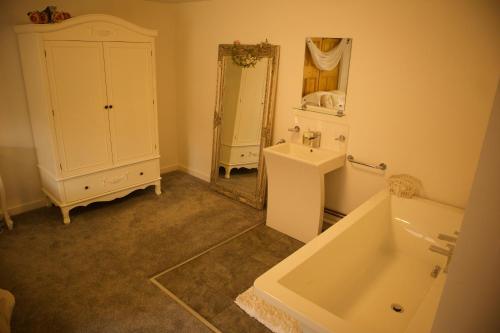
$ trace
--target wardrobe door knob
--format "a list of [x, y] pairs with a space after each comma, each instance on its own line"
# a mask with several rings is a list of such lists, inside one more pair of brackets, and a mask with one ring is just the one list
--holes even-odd
[[105, 105], [104, 108], [107, 109], [108, 109], [108, 105]]
[[109, 105], [109, 109], [112, 109], [113, 107], [113, 105]]
[[140, 172], [141, 177], [143, 175], [145, 174], [142, 172]]
[[89, 186], [85, 186], [84, 189], [87, 190], [89, 189]]

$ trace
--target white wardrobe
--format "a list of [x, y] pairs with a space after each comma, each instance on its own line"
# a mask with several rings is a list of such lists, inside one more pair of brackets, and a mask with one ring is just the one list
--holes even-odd
[[118, 18], [106, 15], [82, 15], [57, 24], [37, 25], [33, 24], [16, 26], [33, 133], [36, 148], [43, 191], [53, 203], [61, 208], [64, 223], [70, 223], [69, 210], [77, 206], [86, 205], [93, 202], [111, 200], [126, 195], [132, 191], [152, 185], [156, 185], [156, 193], [160, 195], [160, 180], [156, 101], [154, 36], [158, 33], [137, 26]]

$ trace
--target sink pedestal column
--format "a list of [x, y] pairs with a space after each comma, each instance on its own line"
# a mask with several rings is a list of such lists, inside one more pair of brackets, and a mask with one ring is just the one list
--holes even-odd
[[286, 173], [281, 167], [279, 163], [273, 163], [272, 159], [280, 158], [270, 154], [266, 155], [268, 179], [268, 193], [267, 216], [266, 225], [305, 243], [317, 236], [321, 230], [323, 221], [324, 203], [324, 174], [318, 170], [304, 164], [296, 163], [287, 165]]

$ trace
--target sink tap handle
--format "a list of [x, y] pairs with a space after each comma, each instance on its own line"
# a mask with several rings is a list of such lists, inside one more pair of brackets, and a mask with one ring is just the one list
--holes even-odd
[[297, 133], [300, 132], [300, 127], [297, 125], [293, 126], [295, 127], [289, 128], [288, 127], [288, 131]]
[[341, 134], [342, 135], [340, 135], [334, 139], [337, 141], [342, 142], [342, 143], [346, 141], [346, 137], [345, 136]]

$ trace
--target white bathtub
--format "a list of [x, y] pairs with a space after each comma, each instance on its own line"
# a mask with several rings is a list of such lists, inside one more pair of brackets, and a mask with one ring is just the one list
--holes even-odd
[[[405, 199], [394, 197], [383, 191], [374, 196], [332, 227], [261, 276], [254, 283], [255, 290], [260, 297], [286, 312], [299, 321], [304, 332], [363, 333], [389, 333], [393, 332], [422, 333], [430, 331], [446, 276], [442, 270], [436, 279], [430, 275], [436, 265], [446, 267], [446, 257], [428, 250], [431, 243], [444, 247], [445, 242], [437, 239], [438, 232], [451, 235], [460, 228], [463, 215], [463, 210], [422, 199]], [[404, 310], [398, 313], [391, 308], [392, 304], [401, 304]]]

